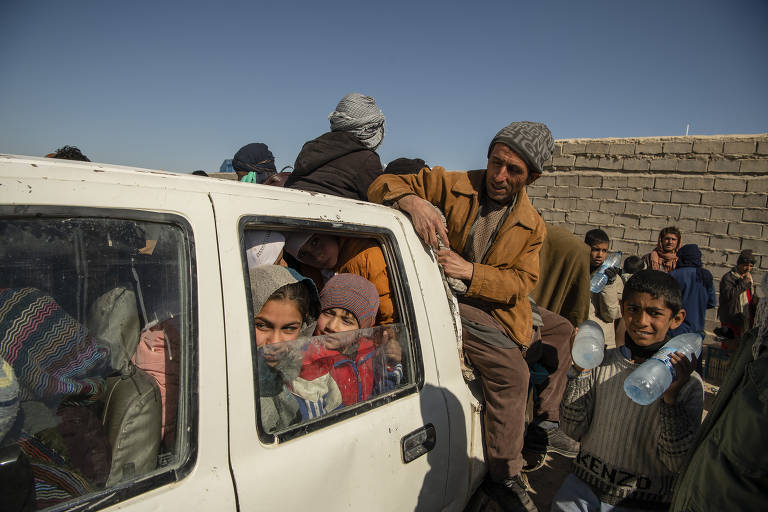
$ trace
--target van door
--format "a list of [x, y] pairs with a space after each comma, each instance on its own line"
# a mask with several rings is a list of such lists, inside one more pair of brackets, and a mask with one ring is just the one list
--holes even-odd
[[[242, 185], [248, 196], [211, 194], [216, 215], [222, 275], [227, 345], [230, 424], [230, 460], [240, 507], [247, 510], [336, 510], [363, 507], [368, 510], [441, 510], [448, 499], [446, 489], [450, 433], [445, 399], [439, 385], [426, 308], [418, 284], [415, 265], [404, 244], [404, 232], [391, 211], [371, 205], [268, 187]], [[372, 339], [373, 354], [381, 353], [381, 340], [397, 339], [398, 361], [386, 360], [380, 369], [389, 379], [388, 384], [352, 404], [335, 404], [308, 416], [305, 410], [279, 425], [266, 425], [263, 410], [264, 390], [259, 384], [260, 361], [254, 335], [253, 310], [245, 245], [253, 231], [279, 232], [291, 236], [297, 233], [318, 234], [369, 249], [384, 256], [394, 311], [394, 322], [361, 334], [359, 339]], [[325, 348], [323, 339], [313, 338], [298, 347], [305, 362], [309, 346]], [[283, 390], [289, 395], [294, 390], [288, 382]], [[436, 312], [443, 306], [448, 316], [447, 304], [436, 304]]]

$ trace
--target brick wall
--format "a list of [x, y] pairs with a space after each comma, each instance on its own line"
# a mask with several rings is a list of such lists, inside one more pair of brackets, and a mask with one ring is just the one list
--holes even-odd
[[[768, 134], [750, 135], [691, 136], [613, 139], [572, 139], [556, 141], [555, 151], [544, 175], [527, 189], [534, 205], [548, 222], [564, 226], [581, 238], [590, 228], [603, 228], [612, 239], [612, 249], [628, 254], [644, 255], [655, 247], [659, 229], [673, 224], [683, 232], [683, 243], [696, 243], [702, 251], [704, 266], [712, 272], [718, 286], [720, 277], [734, 265], [741, 249], [753, 249], [758, 261], [753, 276], [757, 284], [768, 267]], [[714, 326], [714, 309], [708, 313], [708, 327]]]

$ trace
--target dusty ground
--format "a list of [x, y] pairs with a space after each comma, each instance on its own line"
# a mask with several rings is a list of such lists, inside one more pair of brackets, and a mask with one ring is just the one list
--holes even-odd
[[[545, 466], [537, 471], [526, 474], [532, 498], [541, 512], [549, 511], [552, 498], [569, 472], [571, 460], [557, 454], [547, 455]], [[477, 492], [473, 500], [464, 512], [501, 512], [501, 508], [494, 502], [480, 491]], [[704, 384], [705, 392], [704, 417], [710, 408], [716, 394], [719, 389], [715, 382], [705, 380]]]

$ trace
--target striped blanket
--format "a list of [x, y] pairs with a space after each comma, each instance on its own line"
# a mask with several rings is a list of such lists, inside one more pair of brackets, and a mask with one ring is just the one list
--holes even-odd
[[103, 391], [105, 377], [113, 371], [109, 366], [110, 356], [109, 349], [88, 335], [87, 329], [64, 311], [52, 297], [34, 288], [9, 288], [0, 290], [0, 356], [12, 366], [18, 380], [21, 400], [40, 400], [55, 408], [66, 397], [89, 401], [98, 399]]

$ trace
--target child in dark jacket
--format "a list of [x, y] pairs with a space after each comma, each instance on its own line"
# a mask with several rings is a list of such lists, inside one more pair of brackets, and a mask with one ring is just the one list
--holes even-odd
[[309, 344], [299, 377], [310, 381], [329, 373], [341, 392], [343, 405], [350, 405], [360, 402], [396, 386], [402, 373], [400, 361], [388, 360], [371, 338], [358, 331], [373, 327], [379, 304], [378, 292], [371, 282], [355, 274], [338, 274], [329, 280], [320, 293], [321, 311], [315, 332], [315, 336], [323, 336]]

